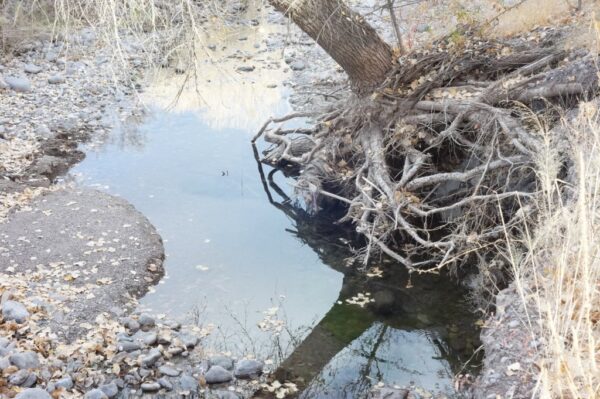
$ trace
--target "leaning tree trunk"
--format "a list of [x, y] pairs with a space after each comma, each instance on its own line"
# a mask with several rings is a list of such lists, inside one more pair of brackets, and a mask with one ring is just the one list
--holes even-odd
[[390, 48], [360, 14], [353, 11], [341, 0], [270, 0], [271, 4], [278, 10], [287, 16], [322, 47], [344, 70], [348, 74], [354, 91], [359, 94], [370, 93], [377, 86], [382, 83], [392, 68], [393, 62], [392, 52]]

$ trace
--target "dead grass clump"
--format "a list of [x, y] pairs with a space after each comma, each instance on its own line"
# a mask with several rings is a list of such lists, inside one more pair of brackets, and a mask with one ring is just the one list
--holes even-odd
[[526, 250], [523, 257], [512, 256], [516, 282], [523, 300], [538, 311], [540, 319], [538, 324], [532, 319], [531, 327], [542, 334], [541, 361], [538, 365], [540, 370], [536, 396], [543, 398], [596, 398], [600, 393], [600, 173], [600, 117], [597, 103], [582, 103], [576, 120], [564, 125], [569, 141], [569, 156], [572, 160], [572, 170], [568, 183], [559, 178], [555, 167], [558, 163], [555, 143], [550, 139], [538, 163], [539, 180], [543, 194], [538, 200], [539, 215], [536, 227], [526, 226], [524, 243]]

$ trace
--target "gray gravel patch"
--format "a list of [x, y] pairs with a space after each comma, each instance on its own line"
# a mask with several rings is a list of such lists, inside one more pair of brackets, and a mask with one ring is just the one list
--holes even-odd
[[150, 222], [131, 205], [122, 199], [92, 189], [61, 189], [36, 198], [26, 210], [11, 213], [6, 222], [0, 225], [0, 273], [26, 274], [34, 272], [44, 274], [48, 279], [32, 282], [32, 290], [37, 283], [56, 287], [55, 298], [62, 300], [63, 308], [52, 308], [50, 324], [53, 330], [72, 339], [83, 331], [81, 323], [94, 321], [98, 314], [128, 307], [131, 303], [130, 295], [139, 299], [162, 275], [162, 261], [164, 256], [162, 240]]

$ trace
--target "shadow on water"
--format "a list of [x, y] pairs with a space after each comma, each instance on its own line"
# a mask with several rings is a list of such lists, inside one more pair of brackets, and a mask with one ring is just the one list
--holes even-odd
[[[415, 386], [433, 392], [456, 395], [453, 385], [454, 376], [460, 373], [476, 374], [480, 358], [475, 353], [479, 344], [479, 333], [475, 316], [465, 298], [466, 294], [449, 276], [439, 275], [409, 276], [405, 268], [389, 259], [381, 259], [369, 266], [379, 272], [367, 274], [352, 265], [351, 243], [361, 244], [360, 239], [348, 226], [340, 226], [336, 222], [341, 216], [339, 208], [311, 215], [291, 199], [274, 181], [275, 169], [266, 174], [260, 161], [257, 148], [253, 147], [254, 153], [265, 192], [270, 203], [285, 214], [293, 221], [295, 229], [288, 230], [316, 252], [324, 264], [343, 274], [343, 284], [336, 302], [298, 347], [278, 367], [273, 376], [275, 380], [294, 382], [300, 390], [299, 398], [364, 398], [380, 381], [389, 386]], [[363, 297], [367, 303], [362, 306], [352, 302], [360, 302]], [[256, 397], [270, 397], [268, 393], [262, 392]]]

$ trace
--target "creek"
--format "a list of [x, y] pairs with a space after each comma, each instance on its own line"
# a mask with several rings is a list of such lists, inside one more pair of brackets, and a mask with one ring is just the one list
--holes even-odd
[[[380, 381], [390, 386], [412, 385], [453, 396], [453, 375], [463, 371], [463, 365], [472, 356], [478, 344], [476, 320], [461, 288], [444, 276], [409, 277], [401, 266], [383, 258], [372, 264], [370, 277], [348, 265], [352, 247], [360, 244], [351, 231], [335, 224], [338, 214], [309, 215], [296, 206], [290, 179], [258, 164], [249, 140], [261, 123], [272, 115], [281, 115], [290, 110], [286, 81], [291, 78], [279, 53], [262, 51], [277, 29], [250, 28], [222, 39], [211, 59], [202, 63], [202, 87], [183, 91], [176, 106], [166, 107], [182, 85], [181, 78], [161, 72], [144, 96], [151, 111], [135, 129], [124, 127], [113, 131], [103, 142], [88, 144], [86, 159], [72, 170], [78, 182], [123, 197], [149, 218], [164, 239], [166, 254], [166, 277], [141, 300], [140, 308], [212, 329], [206, 344], [237, 356], [248, 354], [274, 360], [276, 377], [299, 382], [305, 398], [361, 398]], [[254, 51], [255, 70], [247, 75], [236, 71], [243, 58], [233, 56]], [[200, 101], [193, 100], [195, 91], [203, 94]]]

